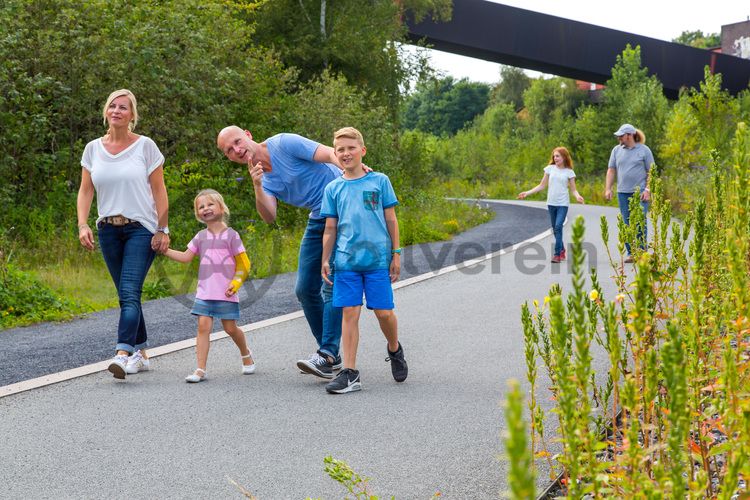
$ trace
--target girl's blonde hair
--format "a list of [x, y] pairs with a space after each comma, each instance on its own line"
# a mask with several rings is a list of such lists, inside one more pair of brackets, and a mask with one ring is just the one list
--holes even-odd
[[196, 196], [194, 200], [194, 211], [196, 219], [200, 222], [204, 222], [200, 218], [198, 212], [198, 201], [200, 197], [205, 197], [217, 204], [222, 208], [223, 214], [222, 218], [224, 222], [227, 222], [230, 214], [230, 211], [226, 204], [222, 195], [215, 190], [211, 189], [204, 189], [199, 192]]
[[552, 151], [549, 165], [555, 165], [554, 159], [554, 155], [557, 151], [561, 155], [563, 159], [563, 163], [565, 168], [573, 169], [573, 161], [571, 156], [568, 150], [564, 147], [557, 147]]
[[105, 102], [102, 113], [104, 125], [107, 125], [107, 111], [113, 100], [119, 97], [124, 96], [128, 97], [131, 105], [132, 115], [132, 119], [128, 125], [128, 130], [133, 131], [137, 124], [138, 120], [137, 101], [135, 95], [127, 89], [120, 89], [111, 93]]

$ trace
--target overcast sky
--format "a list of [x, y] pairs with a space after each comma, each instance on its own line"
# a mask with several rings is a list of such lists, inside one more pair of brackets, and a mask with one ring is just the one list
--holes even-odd
[[[720, 33], [722, 25], [735, 23], [747, 20], [750, 15], [750, 0], [689, 0], [675, 1], [653, 0], [627, 0], [615, 2], [599, 0], [497, 0], [498, 3], [646, 36], [667, 41], [674, 39], [684, 31], [694, 31], [699, 30], [705, 33]], [[499, 64], [432, 50], [432, 66], [458, 79], [466, 77], [474, 81], [494, 83], [499, 80]]]

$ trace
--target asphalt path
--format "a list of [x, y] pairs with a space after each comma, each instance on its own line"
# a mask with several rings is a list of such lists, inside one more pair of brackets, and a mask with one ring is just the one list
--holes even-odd
[[[362, 313], [358, 362], [364, 390], [348, 395], [326, 395], [322, 379], [298, 373], [293, 361], [311, 350], [303, 317], [251, 331], [247, 334], [259, 367], [255, 375], [241, 376], [238, 352], [229, 338], [214, 341], [209, 358], [209, 381], [187, 385], [181, 380], [194, 366], [194, 350], [186, 349], [155, 358], [153, 370], [116, 381], [106, 371], [0, 398], [0, 481], [3, 498], [241, 498], [231, 478], [261, 499], [342, 498], [347, 492], [324, 473], [324, 458], [329, 455], [344, 461], [370, 480], [372, 494], [401, 499], [426, 499], [439, 492], [444, 499], [494, 499], [507, 490], [507, 468], [501, 436], [506, 428], [502, 407], [510, 378], [526, 380], [520, 309], [522, 302], [544, 298], [553, 282], [570, 288], [569, 264], [549, 264], [550, 236], [536, 245], [524, 246], [480, 263], [397, 289], [395, 295], [400, 334], [410, 369], [408, 381], [395, 384], [385, 359], [385, 343], [372, 313]], [[617, 209], [574, 205], [568, 216], [583, 215], [586, 221], [587, 266], [597, 267], [605, 296], [613, 297], [608, 261], [599, 234], [599, 215], [605, 214], [614, 228]], [[548, 411], [552, 405], [545, 388], [544, 369], [540, 368], [540, 405]], [[594, 351], [594, 370], [605, 374], [606, 355]], [[538, 487], [547, 484], [544, 462], [539, 462]], [[548, 413], [546, 425], [548, 436], [554, 432], [556, 417]], [[524, 208], [543, 204], [525, 202]]]
[[[45, 323], [0, 331], [0, 387], [10, 384], [105, 360], [111, 357], [116, 340], [119, 308], [99, 312], [65, 323]], [[546, 210], [529, 206], [481, 202], [496, 213], [492, 220], [458, 235], [449, 241], [417, 245], [405, 248], [402, 257], [402, 280], [490, 253], [525, 240], [549, 228], [549, 220]], [[293, 291], [296, 273], [287, 273], [260, 280], [247, 281], [240, 293], [241, 305], [241, 318], [238, 324], [242, 325], [286, 314], [301, 309]], [[151, 348], [194, 337], [197, 323], [195, 317], [189, 314], [193, 299], [193, 294], [145, 302], [143, 306]], [[300, 328], [299, 336], [310, 341], [309, 352], [314, 351], [315, 345], [308, 328]], [[221, 330], [221, 323], [217, 321], [214, 326], [215, 330]]]

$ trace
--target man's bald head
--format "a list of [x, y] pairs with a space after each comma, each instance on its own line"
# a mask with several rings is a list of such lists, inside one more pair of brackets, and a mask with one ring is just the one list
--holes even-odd
[[217, 146], [224, 154], [229, 159], [237, 163], [246, 164], [250, 159], [252, 155], [253, 145], [252, 136], [250, 132], [235, 125], [231, 125], [222, 129], [217, 136]]

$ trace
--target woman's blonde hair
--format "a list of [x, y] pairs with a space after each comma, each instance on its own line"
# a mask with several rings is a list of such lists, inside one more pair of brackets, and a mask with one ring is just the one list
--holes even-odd
[[555, 163], [554, 159], [554, 155], [557, 151], [561, 155], [563, 159], [563, 163], [565, 168], [573, 169], [573, 161], [571, 156], [568, 150], [564, 147], [558, 147], [553, 149], [551, 156], [549, 165], [554, 165]]
[[643, 131], [639, 130], [641, 129], [636, 129], [635, 135], [634, 133], [633, 135], [634, 141], [641, 144], [645, 145], [646, 141], [646, 137]]
[[211, 189], [204, 189], [197, 194], [194, 200], [194, 211], [196, 219], [200, 222], [203, 222], [198, 213], [198, 201], [200, 197], [205, 197], [217, 204], [222, 208], [223, 214], [222, 218], [224, 222], [227, 222], [230, 214], [230, 211], [226, 204], [222, 195], [215, 190]]
[[135, 95], [127, 89], [120, 89], [111, 93], [105, 102], [102, 113], [103, 119], [103, 123], [107, 126], [107, 111], [113, 100], [119, 97], [124, 96], [128, 97], [131, 105], [132, 115], [132, 119], [128, 125], [128, 130], [133, 131], [137, 124], [138, 120], [137, 101]]

